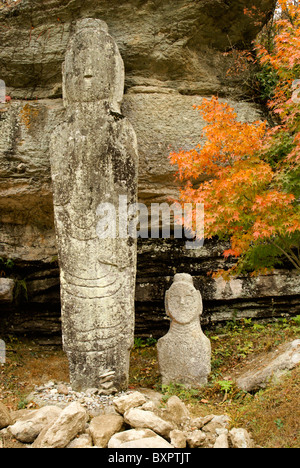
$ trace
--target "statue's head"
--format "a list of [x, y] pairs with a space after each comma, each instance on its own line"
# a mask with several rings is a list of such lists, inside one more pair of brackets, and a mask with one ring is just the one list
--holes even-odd
[[199, 291], [195, 289], [191, 275], [187, 274], [176, 274], [174, 277], [173, 283], [170, 288], [166, 293], [165, 300], [165, 304], [167, 315], [173, 320], [181, 324], [186, 324], [199, 319], [199, 317], [202, 313], [203, 308], [202, 303], [202, 299]]
[[75, 30], [67, 50], [64, 64], [63, 65], [63, 90], [64, 100], [66, 104], [81, 102], [106, 101], [114, 105], [110, 106], [117, 111], [122, 100], [124, 89], [124, 64], [116, 44], [108, 33], [108, 28], [105, 22], [97, 19], [87, 18], [77, 22]]

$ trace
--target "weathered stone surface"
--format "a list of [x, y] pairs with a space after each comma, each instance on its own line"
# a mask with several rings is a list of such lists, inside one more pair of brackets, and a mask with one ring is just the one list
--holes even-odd
[[233, 448], [254, 448], [254, 443], [250, 435], [246, 429], [240, 428], [234, 428], [229, 431], [229, 437]]
[[149, 388], [145, 388], [141, 387], [143, 388], [139, 388], [139, 392], [143, 394], [149, 401], [151, 403], [157, 408], [162, 406], [163, 398], [162, 394], [159, 392], [153, 389]]
[[88, 448], [92, 447], [92, 439], [90, 435], [88, 434], [81, 434], [76, 438], [71, 441], [66, 447], [67, 448]]
[[134, 428], [148, 428], [152, 430], [158, 434], [162, 436], [168, 437], [171, 430], [174, 429], [174, 425], [158, 416], [154, 412], [150, 411], [145, 411], [141, 409], [137, 408], [132, 408], [124, 414], [124, 419], [126, 423], [130, 425]]
[[63, 118], [64, 111], [61, 100], [41, 100], [36, 102], [32, 101], [12, 101], [6, 105], [7, 110], [3, 118], [0, 122], [0, 167], [0, 256], [16, 260], [21, 259], [25, 262], [32, 261], [50, 262], [57, 254], [53, 215], [53, 206], [49, 154], [49, 142], [51, 133], [55, 127]]
[[0, 429], [2, 429], [12, 424], [12, 418], [8, 409], [0, 400]]
[[116, 399], [115, 398], [113, 403], [117, 411], [121, 414], [123, 414], [131, 408], [138, 407], [143, 405], [147, 402], [147, 398], [142, 394], [139, 392], [134, 392], [134, 393], [127, 395], [122, 396]]
[[[23, 0], [8, 8], [4, 7], [0, 12], [0, 20], [6, 24], [0, 30], [2, 48], [0, 54], [3, 76], [14, 99], [6, 106], [5, 119], [0, 121], [1, 132], [0, 183], [1, 196], [0, 211], [1, 217], [0, 232], [2, 255], [27, 261], [50, 261], [57, 255], [53, 222], [52, 196], [48, 150], [50, 137], [53, 127], [64, 120], [64, 109], [61, 99], [40, 99], [62, 96], [61, 67], [73, 28], [73, 22], [79, 17], [87, 17], [92, 8], [93, 16], [107, 20], [112, 36], [116, 39], [126, 66], [126, 94], [122, 108], [124, 115], [128, 117], [136, 129], [140, 148], [139, 200], [147, 202], [165, 200], [176, 193], [173, 176], [174, 170], [169, 164], [167, 157], [171, 149], [178, 149], [183, 146], [190, 147], [197, 144], [203, 123], [200, 118], [196, 118], [192, 105], [200, 103], [201, 96], [236, 88], [236, 83], [225, 85], [228, 60], [215, 50], [209, 51], [215, 40], [228, 42], [228, 23], [225, 36], [220, 25], [227, 15], [231, 16], [230, 29], [235, 32], [230, 39], [231, 46], [245, 35], [250, 37], [256, 28], [243, 13], [242, 5], [228, 8], [223, 1], [211, 0], [209, 7], [188, 0], [183, 0], [176, 7], [169, 1], [157, 4], [136, 5], [130, 1], [124, 2], [121, 9], [117, 1], [101, 3], [91, 0], [83, 5], [74, 0], [67, 7], [58, 0], [44, 1], [42, 9], [38, 2], [27, 2]], [[258, 107], [249, 104], [235, 101], [239, 116], [251, 120], [258, 119]], [[271, 0], [259, 5], [266, 11], [271, 4]], [[28, 101], [16, 101], [23, 97], [36, 99]], [[241, 19], [248, 26], [242, 31]], [[224, 16], [219, 16], [219, 8], [223, 9]], [[179, 71], [187, 76], [177, 76]], [[28, 29], [31, 37], [28, 42]], [[202, 46], [195, 46], [195, 41]], [[33, 17], [35, 25], [32, 30]]]
[[229, 448], [229, 446], [228, 437], [226, 433], [223, 433], [218, 436], [216, 440], [213, 448], [219, 448], [223, 449], [225, 448]]
[[175, 429], [170, 432], [170, 442], [173, 447], [178, 448], [186, 448], [186, 441], [187, 437], [185, 433], [183, 431], [176, 429]]
[[25, 416], [10, 426], [9, 430], [14, 437], [21, 442], [26, 443], [32, 443], [43, 429], [48, 426], [58, 418], [62, 411], [63, 410], [59, 408], [54, 406], [45, 406], [41, 408], [32, 412], [27, 416]]
[[110, 439], [107, 446], [109, 448], [122, 448], [123, 444], [126, 443], [138, 440], [155, 437], [157, 434], [151, 430], [149, 429], [130, 429], [123, 432], [120, 432], [113, 435]]
[[261, 26], [244, 13], [244, 7], [258, 6], [266, 18], [274, 4], [273, 0], [241, 0], [229, 5], [225, 0], [208, 0], [199, 2], [194, 0], [178, 0], [175, 5], [173, 0], [139, 2], [135, 0], [124, 1], [121, 6], [119, 0], [88, 0], [83, 3], [78, 0], [72, 0], [67, 4], [60, 0], [46, 0], [42, 3], [35, 0], [23, 0], [3, 5], [0, 11], [0, 32], [2, 76], [8, 87], [8, 93], [16, 97], [58, 97], [61, 93], [61, 80], [60, 69], [72, 30], [73, 24], [77, 19], [91, 16], [106, 21], [118, 44], [125, 61], [127, 73], [127, 86], [150, 87], [149, 92], [158, 87], [172, 89], [175, 85], [184, 93], [207, 90], [222, 91], [226, 85], [226, 70], [228, 66], [228, 58], [222, 56], [223, 51], [234, 46], [242, 47], [250, 44]]
[[175, 395], [173, 395], [168, 399], [165, 410], [168, 417], [169, 418], [179, 427], [183, 427], [187, 426], [190, 422], [190, 415], [188, 410], [185, 405], [180, 399], [180, 398]]
[[107, 447], [111, 449], [138, 448], [171, 448], [175, 447], [165, 439], [149, 429], [130, 429], [123, 432], [118, 433], [112, 436], [108, 443]]
[[170, 330], [166, 335], [158, 340], [157, 347], [159, 368], [162, 378], [162, 383], [167, 385], [171, 383], [181, 383], [187, 386], [201, 386], [207, 383], [207, 378], [211, 370], [211, 347], [209, 339], [205, 336], [201, 329], [199, 319], [202, 313], [203, 308], [202, 299], [199, 291], [195, 289], [192, 277], [188, 274], [176, 274], [172, 285], [166, 293], [165, 301], [167, 314], [171, 320]]
[[229, 417], [226, 415], [215, 415], [207, 422], [206, 422], [202, 428], [203, 431], [207, 433], [209, 432], [217, 433], [221, 429], [228, 429], [229, 421]]
[[204, 443], [206, 439], [206, 434], [200, 430], [195, 430], [195, 431], [187, 433], [187, 437], [186, 439], [187, 443], [190, 448], [198, 448], [204, 445]]
[[13, 279], [7, 278], [0, 278], [0, 303], [4, 302], [7, 303], [11, 303], [13, 300], [13, 294], [15, 285], [15, 281]]
[[192, 420], [190, 426], [193, 430], [187, 430], [186, 434], [187, 438], [187, 442], [188, 446], [192, 448], [201, 447], [214, 448], [217, 442], [217, 445], [225, 443], [225, 438], [223, 437], [219, 439], [220, 436], [224, 434], [228, 434], [229, 421], [229, 417], [226, 415], [212, 415], [214, 414]]
[[6, 344], [4, 340], [0, 339], [0, 364], [2, 365], [6, 363]]
[[107, 446], [108, 442], [114, 434], [120, 432], [124, 424], [124, 420], [122, 416], [115, 414], [107, 414], [98, 416], [92, 419], [88, 431], [92, 438], [94, 445], [98, 447], [104, 448]]
[[67, 395], [69, 394], [69, 390], [67, 385], [65, 384], [59, 384], [57, 390], [59, 394]]
[[[75, 33], [70, 42], [63, 68], [63, 86], [67, 117], [67, 121], [56, 129], [51, 138], [50, 155], [54, 197], [54, 208], [59, 258], [62, 312], [63, 345], [69, 359], [71, 383], [74, 388], [80, 389], [99, 385], [104, 371], [110, 370], [114, 371], [112, 385], [103, 384], [107, 391], [127, 388], [130, 349], [133, 343], [134, 325], [134, 299], [136, 264], [136, 241], [128, 236], [128, 232], [121, 234], [118, 221], [121, 216], [119, 197], [125, 197], [126, 205], [135, 203], [137, 194], [137, 169], [138, 159], [136, 138], [132, 126], [120, 113], [120, 104], [123, 96], [124, 80], [124, 65], [116, 44], [108, 33], [106, 24], [99, 20], [85, 19], [77, 22]], [[116, 232], [99, 234], [99, 224], [108, 209], [107, 204], [114, 209], [115, 218], [111, 215], [108, 231], [116, 223]]]
[[283, 374], [300, 364], [300, 338], [280, 346], [276, 349], [266, 354], [256, 357], [239, 375], [235, 376], [236, 384], [242, 389], [248, 392], [264, 388], [272, 381], [278, 381]]
[[125, 442], [119, 447], [124, 449], [135, 448], [161, 448], [172, 449], [173, 447], [168, 441], [163, 438], [156, 434], [156, 435], [152, 437], [148, 437], [134, 440], [127, 442]]
[[77, 434], [84, 432], [87, 419], [87, 414], [83, 407], [77, 401], [70, 404], [65, 408], [62, 411], [52, 424], [42, 430], [32, 445], [33, 448], [64, 448], [75, 438]]

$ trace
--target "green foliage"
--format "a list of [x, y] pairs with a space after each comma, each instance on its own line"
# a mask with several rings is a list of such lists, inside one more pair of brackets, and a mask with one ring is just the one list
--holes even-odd
[[263, 155], [264, 160], [269, 163], [273, 170], [275, 170], [278, 168], [278, 164], [282, 163], [290, 153], [295, 146], [294, 140], [294, 136], [290, 132], [286, 131], [281, 131], [281, 132], [273, 136], [272, 141], [267, 150]]
[[265, 327], [263, 324], [255, 323], [253, 325], [253, 330], [256, 331], [262, 331], [266, 328]]
[[246, 319], [248, 318], [244, 318], [243, 321], [243, 322], [246, 327], [249, 326], [249, 327], [253, 325], [252, 323], [252, 319], [250, 318]]
[[275, 70], [267, 65], [261, 65], [258, 72], [256, 73], [254, 77], [258, 83], [259, 89], [259, 98], [261, 101], [266, 103], [274, 97], [274, 92], [279, 80], [279, 78]]
[[296, 315], [298, 316], [292, 318], [292, 319], [296, 325], [300, 326], [300, 315]]
[[26, 408], [28, 404], [28, 400], [27, 402], [26, 398], [21, 398], [20, 401], [19, 401], [17, 406], [18, 410], [25, 409], [26, 409]]
[[11, 259], [7, 259], [0, 257], [0, 276], [9, 276], [13, 271], [15, 267], [15, 264], [13, 260]]
[[221, 391], [226, 394], [230, 393], [232, 391], [234, 384], [234, 382], [230, 380], [219, 380], [216, 382], [218, 386], [219, 386]]
[[243, 359], [247, 357], [247, 355], [253, 351], [253, 342], [251, 341], [246, 341], [241, 344], [242, 345], [237, 346], [238, 353], [238, 357], [242, 358]]
[[163, 394], [163, 398], [162, 399], [165, 403], [171, 396], [175, 395], [184, 400], [188, 400], [195, 397], [199, 396], [199, 389], [193, 388], [188, 388], [184, 385], [179, 383], [169, 383], [171, 384], [161, 386], [161, 390]]
[[282, 255], [275, 246], [266, 242], [257, 242], [252, 244], [251, 248], [248, 251], [244, 256], [242, 261], [239, 266], [239, 273], [246, 273], [250, 272], [254, 270], [259, 271], [260, 268], [264, 268], [271, 269], [276, 265], [277, 267], [283, 265]]
[[263, 154], [264, 160], [269, 163], [273, 170], [276, 171], [276, 182], [281, 186], [283, 191], [287, 193], [292, 193], [295, 197], [296, 201], [300, 196], [300, 168], [286, 165], [283, 163], [295, 147], [294, 134], [284, 130], [273, 135], [272, 143]]
[[252, 242], [252, 243], [249, 249], [241, 258], [238, 266], [236, 270], [236, 274], [246, 274], [255, 271], [258, 273], [266, 270], [271, 271], [275, 268], [287, 266], [287, 256], [290, 256], [292, 261], [293, 256], [297, 256], [300, 243], [300, 233], [298, 230], [297, 232], [280, 237], [273, 238], [274, 244], [267, 241], [262, 241]]
[[291, 171], [286, 171], [281, 173], [280, 177], [278, 177], [278, 181], [280, 181], [285, 192], [289, 192], [293, 193], [297, 201], [300, 197], [300, 168], [295, 169], [297, 170]]
[[278, 418], [274, 421], [278, 429], [282, 429], [284, 426], [284, 425], [283, 421], [279, 418]]
[[143, 338], [139, 337], [135, 337], [134, 340], [134, 346], [136, 349], [141, 348], [150, 347], [148, 346], [153, 346], [156, 344], [157, 340], [151, 336], [144, 340]]

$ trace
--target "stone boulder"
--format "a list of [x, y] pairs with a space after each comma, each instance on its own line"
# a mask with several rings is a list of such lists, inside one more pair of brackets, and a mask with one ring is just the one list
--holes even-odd
[[219, 435], [216, 440], [213, 448], [220, 448], [224, 449], [225, 448], [229, 448], [229, 444], [228, 437], [227, 433], [223, 433]]
[[249, 434], [246, 429], [240, 428], [234, 428], [229, 431], [229, 435], [231, 442], [233, 448], [255, 448], [254, 442]]
[[266, 388], [269, 383], [277, 380], [288, 371], [292, 369], [300, 363], [300, 339], [297, 339], [291, 342], [283, 344], [276, 349], [266, 354], [260, 355], [255, 357], [242, 372], [235, 376], [236, 384], [243, 390], [249, 392], [258, 390], [261, 388]]
[[88, 433], [91, 435], [94, 445], [98, 447], [103, 448], [107, 447], [108, 442], [113, 435], [121, 431], [124, 425], [124, 420], [122, 416], [115, 414], [107, 414], [94, 417], [91, 422], [88, 429]]
[[108, 448], [172, 448], [173, 446], [164, 439], [151, 430], [149, 429], [132, 429], [119, 433], [118, 433], [111, 437], [108, 444]]
[[207, 418], [205, 423], [201, 428], [204, 432], [209, 433], [219, 433], [217, 432], [223, 429], [228, 429], [230, 420], [228, 416], [226, 415], [211, 415], [213, 416], [211, 419]]
[[183, 402], [177, 396], [173, 395], [168, 399], [165, 410], [166, 410], [166, 417], [172, 421], [178, 427], [183, 428], [189, 425], [191, 418], [188, 410]]
[[93, 446], [92, 439], [90, 435], [86, 433], [82, 434], [81, 434], [71, 441], [66, 447], [67, 448], [89, 448]]
[[12, 424], [12, 418], [8, 409], [0, 400], [0, 430], [4, 428], [5, 428], [11, 424]]
[[[14, 424], [2, 430], [1, 434], [6, 439], [8, 434], [13, 435], [18, 441], [28, 443], [27, 447], [36, 448], [89, 448], [93, 447], [114, 449], [125, 448], [163, 448], [167, 449], [202, 448], [254, 448], [255, 446], [250, 434], [244, 428], [233, 428], [229, 430], [229, 418], [225, 415], [208, 415], [204, 417], [193, 418], [182, 401], [176, 397], [171, 397], [164, 408], [160, 407], [140, 392], [134, 392], [114, 398], [116, 405], [104, 409], [105, 414], [93, 416], [84, 409], [78, 401], [71, 403], [63, 409], [56, 407], [44, 407], [37, 410], [26, 410], [15, 412], [14, 417]], [[130, 408], [125, 411], [124, 416], [110, 412], [116, 408]], [[149, 402], [152, 406], [153, 411], [143, 409]], [[0, 409], [7, 415], [8, 410], [0, 405]], [[29, 440], [33, 439], [38, 432], [40, 433], [31, 445]], [[138, 400], [141, 406], [128, 407], [133, 404], [138, 404]], [[7, 419], [6, 424], [12, 420]], [[170, 417], [172, 410], [174, 414]]]
[[15, 285], [15, 281], [13, 279], [7, 278], [0, 278], [0, 303], [2, 302], [9, 303], [13, 302], [13, 294]]
[[186, 448], [187, 443], [187, 439], [186, 435], [183, 431], [176, 429], [175, 429], [170, 432], [170, 441], [172, 446], [176, 448]]
[[147, 400], [145, 396], [139, 392], [135, 392], [129, 395], [124, 395], [120, 397], [115, 399], [113, 403], [115, 408], [119, 413], [123, 415], [125, 412], [132, 408], [138, 407], [141, 406], [147, 402]]
[[87, 415], [85, 409], [81, 406], [79, 402], [73, 402], [64, 409], [62, 411], [52, 424], [42, 430], [32, 446], [34, 448], [64, 448], [79, 434], [84, 432], [87, 419]]
[[206, 434], [200, 430], [193, 430], [195, 431], [188, 432], [187, 435], [187, 443], [190, 448], [199, 448], [203, 446], [206, 439]]
[[21, 442], [26, 443], [32, 443], [37, 437], [44, 428], [47, 427], [58, 418], [61, 413], [62, 409], [58, 407], [54, 406], [45, 406], [37, 410], [30, 412], [29, 415], [24, 416], [9, 427], [11, 433], [15, 438]]
[[134, 428], [148, 428], [152, 430], [156, 433], [164, 437], [168, 438], [171, 430], [175, 427], [171, 423], [163, 419], [151, 411], [144, 410], [139, 408], [132, 408], [126, 412], [125, 411], [124, 418], [125, 422]]
[[135, 448], [164, 448], [171, 449], [174, 447], [164, 439], [156, 434], [155, 436], [133, 440], [132, 441], [123, 443], [120, 448], [126, 448], [124, 449]]

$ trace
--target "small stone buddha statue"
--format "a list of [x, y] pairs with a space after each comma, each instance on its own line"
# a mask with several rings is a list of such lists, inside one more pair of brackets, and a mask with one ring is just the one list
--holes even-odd
[[171, 383], [179, 383], [189, 387], [200, 387], [207, 383], [207, 378], [211, 370], [211, 346], [210, 341], [204, 334], [200, 325], [200, 319], [203, 309], [202, 299], [199, 291], [195, 289], [191, 275], [187, 274], [176, 274], [170, 289], [166, 292], [165, 299], [165, 304], [166, 312], [171, 321], [169, 330], [167, 334], [158, 340], [157, 346], [159, 367], [162, 378], [162, 384], [167, 385]]

